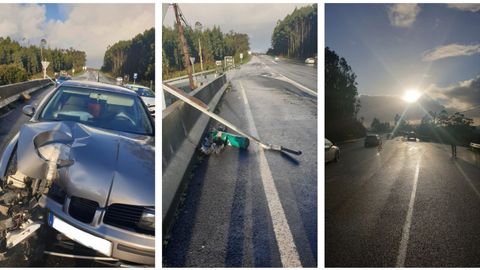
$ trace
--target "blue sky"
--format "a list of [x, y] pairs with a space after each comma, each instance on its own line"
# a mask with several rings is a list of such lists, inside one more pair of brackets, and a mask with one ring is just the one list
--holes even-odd
[[[480, 103], [479, 77], [480, 73], [480, 5], [476, 4], [461, 5], [431, 4], [325, 4], [325, 44], [347, 60], [357, 76], [359, 93], [367, 95], [402, 95], [407, 88], [416, 87], [443, 101], [444, 105], [461, 108]], [[452, 95], [462, 93], [462, 97]]]
[[42, 4], [40, 5], [45, 5], [46, 9], [46, 16], [47, 20], [55, 20], [64, 21], [68, 18], [68, 14], [67, 11], [68, 5], [56, 4]]

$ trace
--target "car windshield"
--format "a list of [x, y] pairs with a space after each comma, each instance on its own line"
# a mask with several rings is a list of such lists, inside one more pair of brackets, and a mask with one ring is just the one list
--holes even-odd
[[73, 87], [66, 87], [62, 86], [56, 92], [44, 108], [39, 117], [39, 120], [46, 121], [72, 121], [100, 128], [138, 134], [149, 135], [153, 134], [153, 128], [150, 122], [146, 111], [142, 105], [139, 98], [133, 96], [94, 89], [90, 89]]

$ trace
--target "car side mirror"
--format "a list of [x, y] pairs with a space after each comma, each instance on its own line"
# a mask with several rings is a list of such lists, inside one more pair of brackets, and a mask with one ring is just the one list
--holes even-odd
[[24, 106], [22, 110], [25, 115], [30, 116], [30, 117], [34, 115], [35, 111], [35, 107], [31, 105], [28, 105]]

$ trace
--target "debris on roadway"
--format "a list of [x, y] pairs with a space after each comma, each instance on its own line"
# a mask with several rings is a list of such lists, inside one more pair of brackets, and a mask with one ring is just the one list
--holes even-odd
[[213, 128], [207, 133], [202, 142], [202, 147], [201, 145], [200, 151], [206, 155], [209, 155], [213, 153], [218, 154], [224, 149], [225, 145], [241, 149], [247, 149], [250, 143], [249, 139], [243, 136], [232, 134], [227, 132], [227, 128], [223, 125], [219, 125], [218, 127]]

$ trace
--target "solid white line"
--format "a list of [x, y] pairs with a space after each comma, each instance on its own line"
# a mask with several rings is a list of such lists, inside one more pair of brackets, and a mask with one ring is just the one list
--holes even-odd
[[285, 76], [281, 74], [279, 74], [282, 78], [282, 80], [286, 81], [296, 86], [301, 90], [316, 97], [317, 97], [317, 92], [314, 91], [300, 84], [293, 80], [288, 78]]
[[[275, 185], [263, 148], [257, 147], [255, 143], [252, 147], [258, 149], [261, 177], [264, 189], [276, 239], [279, 249], [281, 260], [283, 267], [302, 267], [298, 252], [283, 208], [279, 198], [278, 192]], [[245, 90], [241, 82], [239, 81], [242, 95], [246, 109], [246, 115], [250, 129], [250, 131], [253, 135], [258, 137], [258, 132], [255, 125]]]
[[402, 234], [398, 256], [397, 255], [396, 267], [404, 267], [409, 238], [411, 224], [415, 199], [419, 174], [420, 164], [422, 156], [420, 156], [416, 166], [415, 174], [414, 179], [414, 183], [411, 195], [405, 222], [403, 229]]

